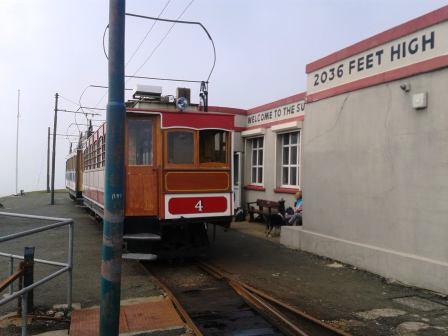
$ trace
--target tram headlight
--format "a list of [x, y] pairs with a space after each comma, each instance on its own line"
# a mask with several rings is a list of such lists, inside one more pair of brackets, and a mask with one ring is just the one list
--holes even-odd
[[188, 106], [188, 102], [187, 98], [183, 97], [179, 97], [176, 102], [176, 106], [182, 111], [184, 111]]

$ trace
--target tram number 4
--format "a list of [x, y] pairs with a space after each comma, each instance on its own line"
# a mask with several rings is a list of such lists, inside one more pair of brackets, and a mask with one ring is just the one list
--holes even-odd
[[199, 212], [203, 212], [204, 207], [202, 203], [202, 200], [199, 200], [195, 206], [195, 210], [196, 208]]

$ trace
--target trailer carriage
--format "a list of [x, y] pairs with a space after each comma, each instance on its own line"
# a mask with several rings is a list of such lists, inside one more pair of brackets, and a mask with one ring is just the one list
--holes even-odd
[[71, 151], [69, 155], [66, 158], [65, 183], [67, 189], [70, 197], [75, 200], [82, 200], [82, 195], [83, 185], [82, 181], [83, 175], [83, 153], [82, 149], [78, 148], [78, 149]]
[[[201, 254], [208, 245], [207, 227], [211, 225], [229, 227], [233, 214], [231, 178], [232, 144], [232, 132], [234, 128], [234, 116], [230, 114], [199, 111], [198, 106], [191, 105], [182, 112], [173, 103], [158, 101], [127, 102], [125, 133], [125, 213], [124, 242], [129, 253], [123, 254], [124, 258], [135, 259], [151, 259], [156, 255], [160, 257], [188, 256]], [[104, 216], [105, 140], [107, 136], [106, 124], [103, 124], [84, 141], [82, 153], [83, 157], [83, 203], [100, 218]]]

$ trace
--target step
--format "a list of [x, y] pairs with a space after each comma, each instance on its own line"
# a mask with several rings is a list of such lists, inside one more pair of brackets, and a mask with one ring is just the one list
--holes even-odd
[[151, 233], [138, 233], [136, 234], [125, 234], [123, 237], [124, 240], [145, 240], [156, 241], [161, 240], [161, 239], [160, 235], [155, 234]]
[[123, 259], [128, 260], [135, 260], [150, 261], [155, 260], [157, 259], [157, 255], [152, 254], [136, 253], [123, 253], [122, 256]]

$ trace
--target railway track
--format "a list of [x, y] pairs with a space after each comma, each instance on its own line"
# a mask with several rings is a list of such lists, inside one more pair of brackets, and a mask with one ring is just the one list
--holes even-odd
[[201, 261], [174, 266], [158, 264], [151, 264], [146, 266], [150, 271], [156, 283], [164, 289], [187, 324], [197, 336], [234, 335], [242, 336], [281, 335], [320, 336], [334, 335], [349, 336], [346, 332], [339, 330], [300, 310], [238, 280], [227, 273], [208, 263]]

